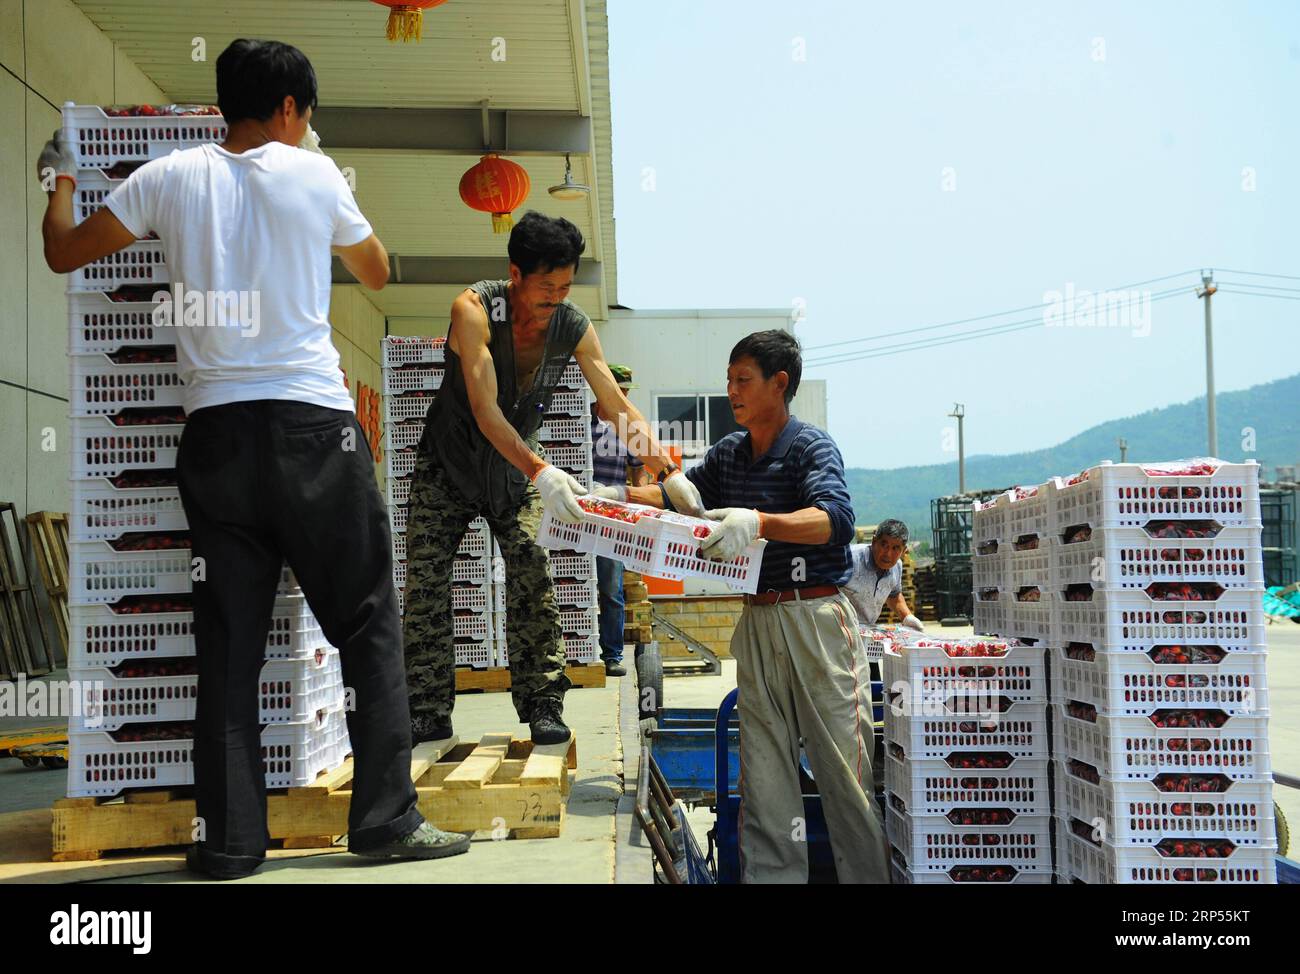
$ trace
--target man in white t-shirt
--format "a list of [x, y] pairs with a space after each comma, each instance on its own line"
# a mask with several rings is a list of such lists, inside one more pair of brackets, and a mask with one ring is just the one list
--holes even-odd
[[55, 272], [72, 271], [156, 231], [165, 254], [171, 295], [160, 289], [156, 320], [170, 321], [188, 416], [175, 471], [199, 574], [192, 589], [199, 679], [194, 745], [196, 803], [205, 836], [190, 852], [190, 868], [218, 879], [248, 875], [264, 861], [268, 837], [258, 714], [258, 682], [282, 564], [287, 560], [329, 642], [338, 648], [350, 705], [347, 720], [355, 764], [349, 823], [350, 851], [374, 858], [435, 858], [467, 851], [468, 837], [433, 829], [420, 814], [410, 775], [410, 718], [386, 510], [375, 483], [372, 456], [343, 381], [328, 319], [333, 251], [364, 286], [378, 290], [388, 282], [388, 257], [336, 165], [315, 148], [308, 122], [318, 94], [314, 70], [301, 51], [274, 41], [234, 40], [216, 63], [218, 103], [228, 127], [227, 141], [175, 152], [141, 166], [85, 221], [75, 226], [72, 207], [77, 170], [71, 148], [57, 133], [38, 160], [38, 173], [51, 192], [43, 227], [46, 261]]

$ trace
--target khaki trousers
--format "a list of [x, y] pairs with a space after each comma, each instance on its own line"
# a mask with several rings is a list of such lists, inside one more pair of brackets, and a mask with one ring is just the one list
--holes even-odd
[[808, 857], [798, 766], [801, 736], [820, 795], [840, 883], [889, 883], [886, 842], [880, 816], [871, 798], [873, 733], [871, 718], [870, 672], [854, 609], [843, 594], [745, 608], [734, 632], [730, 649], [737, 662], [740, 713], [740, 790], [739, 843], [743, 883], [807, 883]]

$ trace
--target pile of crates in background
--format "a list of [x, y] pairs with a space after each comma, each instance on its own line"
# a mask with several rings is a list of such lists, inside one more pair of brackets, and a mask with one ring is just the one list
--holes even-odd
[[[393, 545], [394, 575], [403, 612], [407, 565], [407, 525], [411, 485], [425, 417], [445, 375], [446, 343], [444, 338], [388, 336], [383, 342], [382, 359], [384, 389], [386, 490]], [[455, 557], [452, 578], [452, 606], [457, 665], [481, 668], [508, 665], [505, 562], [485, 520], [477, 517], [470, 525]], [[592, 476], [592, 435], [589, 414], [590, 392], [576, 362], [569, 362], [539, 432], [540, 453], [590, 487]], [[589, 663], [599, 658], [594, 558], [574, 552], [551, 552], [550, 568], [569, 663]]]
[[[1091, 883], [1273, 883], [1276, 847], [1267, 728], [1268, 712], [1257, 464], [1199, 459], [1157, 464], [1100, 464], [1067, 479], [1055, 478], [1031, 491], [1012, 491], [975, 511], [976, 631], [1032, 638], [1048, 650], [1051, 679], [1057, 868], [1061, 881]], [[1036, 588], [1049, 596], [1027, 603], [1022, 597]], [[1002, 597], [981, 599], [981, 587]]]
[[[173, 329], [156, 325], [154, 293], [170, 286], [165, 258], [158, 240], [141, 240], [68, 276], [72, 482], [69, 527], [70, 682], [74, 690], [69, 728], [68, 797], [111, 796], [130, 789], [193, 784], [192, 755], [197, 684], [192, 603], [192, 555], [188, 524], [179, 498], [175, 463], [185, 419]], [[337, 650], [329, 645], [287, 567], [279, 583], [258, 691], [262, 748], [268, 788], [303, 786], [342, 763], [350, 751], [344, 711], [345, 695]], [[63, 124], [79, 163], [74, 216], [79, 223], [100, 207], [106, 194], [137, 166], [170, 151], [224, 138], [224, 121], [211, 113], [146, 117], [110, 115], [97, 106], [64, 106]]]
[[1048, 680], [1043, 652], [1014, 640], [930, 637], [901, 628], [875, 635], [883, 643], [884, 727], [884, 804], [894, 883], [1049, 883], [1053, 880], [1051, 797], [1047, 719]]

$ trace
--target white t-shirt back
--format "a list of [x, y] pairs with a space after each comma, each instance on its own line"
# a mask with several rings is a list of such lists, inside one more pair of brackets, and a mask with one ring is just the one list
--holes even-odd
[[373, 233], [341, 172], [329, 158], [275, 141], [235, 155], [214, 144], [178, 151], [142, 166], [108, 196], [104, 204], [138, 238], [157, 232], [166, 258], [173, 299], [170, 309], [187, 412], [225, 403], [262, 399], [295, 400], [348, 411], [354, 408], [344, 383], [328, 317], [331, 289], [331, 246], [351, 246]]

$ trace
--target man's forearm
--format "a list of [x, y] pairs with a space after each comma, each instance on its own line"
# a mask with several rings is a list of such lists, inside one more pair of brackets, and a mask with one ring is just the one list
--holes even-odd
[[475, 418], [480, 430], [492, 445], [505, 459], [522, 472], [531, 480], [546, 464], [531, 450], [506, 419], [496, 402], [492, 401], [484, 406], [484, 415], [475, 414]]
[[647, 486], [628, 486], [627, 491], [627, 498], [629, 502], [635, 503], [662, 509], [664, 508], [662, 491], [657, 484]]
[[827, 543], [831, 537], [831, 523], [829, 515], [822, 508], [810, 507], [787, 514], [772, 514], [760, 512], [760, 537], [772, 540], [790, 543], [815, 545]]
[[54, 191], [48, 195], [47, 209], [42, 222], [42, 232], [44, 244], [44, 254], [47, 264], [57, 272], [64, 272], [63, 252], [68, 234], [72, 231], [75, 226], [73, 211], [74, 184], [68, 179], [56, 179]]

